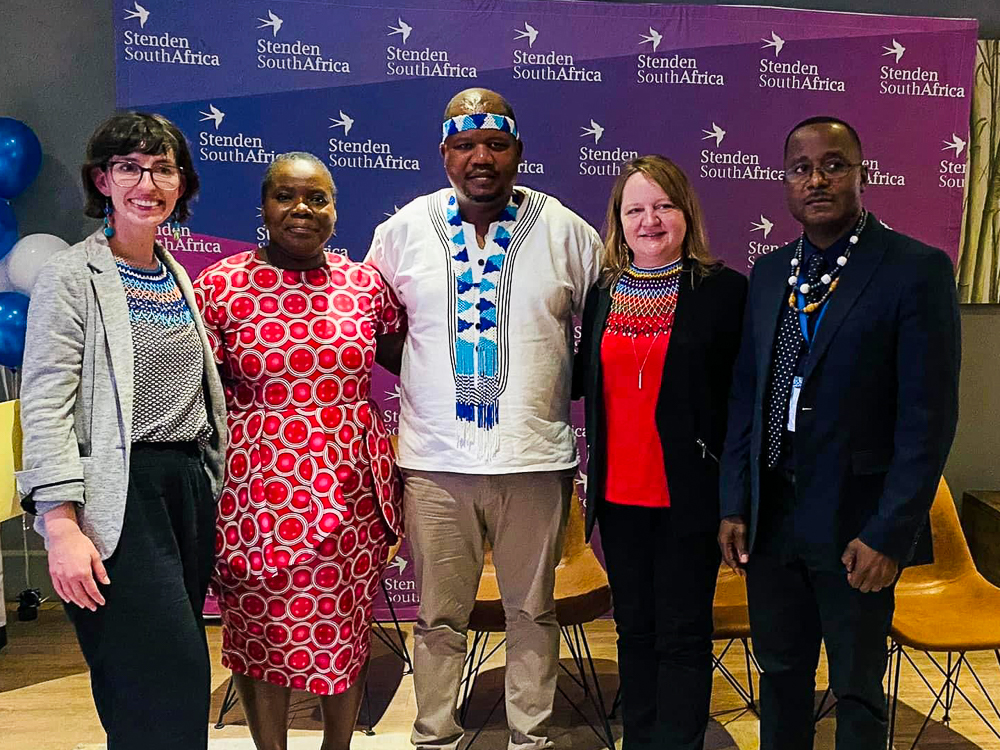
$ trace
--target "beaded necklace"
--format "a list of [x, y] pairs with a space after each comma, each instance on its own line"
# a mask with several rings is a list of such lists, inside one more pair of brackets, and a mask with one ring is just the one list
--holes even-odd
[[800, 308], [796, 304], [796, 290], [805, 296], [812, 290], [812, 286], [806, 281], [799, 284], [801, 274], [803, 255], [804, 233], [800, 235], [794, 255], [790, 262], [791, 268], [791, 274], [788, 279], [791, 290], [788, 300], [789, 307], [798, 313], [810, 314], [821, 307], [838, 286], [840, 273], [847, 263], [853, 248], [859, 241], [859, 237], [866, 223], [868, 212], [864, 208], [854, 231], [850, 237], [848, 245], [844, 251], [836, 260], [836, 266], [829, 272], [822, 275], [818, 283], [828, 287], [819, 299]]
[[[639, 268], [633, 263], [622, 273], [612, 292], [612, 303], [605, 330], [613, 334], [626, 336], [630, 339], [637, 372], [637, 384], [640, 391], [643, 386], [643, 371], [658, 338], [672, 328], [678, 298], [680, 277], [683, 264], [681, 258], [662, 267], [651, 269]], [[636, 349], [635, 339], [640, 336], [645, 337], [653, 336], [641, 364]]]
[[611, 333], [633, 337], [653, 335], [658, 332], [665, 332], [671, 328], [678, 298], [680, 276], [682, 269], [682, 259], [658, 268], [644, 269], [631, 264], [620, 276], [612, 292], [612, 302], [606, 327]]

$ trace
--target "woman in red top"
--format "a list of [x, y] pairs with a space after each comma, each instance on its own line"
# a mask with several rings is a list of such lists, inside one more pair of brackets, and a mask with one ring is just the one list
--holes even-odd
[[588, 459], [587, 532], [599, 521], [617, 628], [624, 731], [623, 750], [701, 750], [708, 719], [712, 677], [712, 606], [720, 556], [715, 537], [718, 521], [718, 456], [724, 439], [729, 384], [739, 343], [747, 279], [711, 259], [698, 200], [682, 170], [663, 156], [644, 156], [626, 164], [609, 200], [602, 275], [587, 297], [574, 377], [576, 396], [586, 396]]
[[222, 664], [230, 668], [258, 750], [284, 748], [291, 689], [306, 690], [319, 696], [324, 724], [323, 748], [342, 750], [349, 747], [367, 667], [372, 603], [385, 562], [389, 539], [401, 533], [400, 488], [389, 438], [377, 407], [369, 400], [376, 338], [401, 328], [399, 305], [375, 269], [323, 250], [336, 222], [335, 189], [328, 169], [312, 154], [295, 152], [279, 156], [268, 169], [262, 187], [262, 215], [270, 236], [268, 246], [233, 255], [206, 269], [195, 283], [197, 297], [226, 391], [230, 443], [225, 484], [218, 509], [216, 548], [223, 630]]

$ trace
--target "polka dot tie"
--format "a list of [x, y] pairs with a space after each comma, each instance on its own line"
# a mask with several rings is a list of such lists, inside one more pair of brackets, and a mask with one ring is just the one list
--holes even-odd
[[[788, 410], [793, 381], [800, 359], [807, 355], [808, 348], [800, 327], [799, 314], [784, 304], [774, 355], [768, 412], [766, 443], [766, 459], [768, 468], [776, 468], [780, 459], [783, 435], [788, 421]], [[810, 291], [805, 296], [806, 304], [818, 301], [822, 296], [824, 289], [819, 280], [828, 267], [822, 252], [814, 252], [806, 263], [805, 280], [810, 284]]]

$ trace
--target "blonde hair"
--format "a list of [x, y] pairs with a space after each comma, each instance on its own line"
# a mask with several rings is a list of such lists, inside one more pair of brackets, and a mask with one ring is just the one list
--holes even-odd
[[689, 261], [695, 274], [706, 277], [723, 265], [710, 254], [700, 205], [697, 196], [684, 172], [672, 160], [660, 155], [645, 155], [632, 160], [625, 164], [612, 189], [608, 205], [605, 224], [605, 249], [599, 282], [604, 286], [610, 286], [629, 265], [632, 259], [632, 252], [627, 246], [621, 219], [621, 210], [624, 188], [629, 178], [636, 174], [641, 174], [661, 188], [684, 216], [687, 230], [681, 248], [682, 258]]

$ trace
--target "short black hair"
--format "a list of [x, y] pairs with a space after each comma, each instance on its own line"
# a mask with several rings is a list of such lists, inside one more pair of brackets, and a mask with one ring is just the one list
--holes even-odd
[[91, 175], [93, 168], [105, 169], [111, 157], [139, 153], [151, 155], [162, 155], [172, 150], [177, 164], [182, 171], [185, 183], [184, 193], [177, 200], [173, 216], [180, 222], [186, 221], [190, 215], [189, 203], [198, 193], [200, 182], [194, 167], [189, 146], [183, 134], [175, 124], [159, 114], [130, 111], [114, 115], [99, 125], [88, 141], [85, 161], [81, 168], [81, 176], [86, 196], [85, 215], [94, 218], [101, 218], [108, 199], [94, 185]]
[[335, 201], [337, 194], [337, 189], [331, 173], [324, 162], [312, 153], [301, 151], [291, 151], [276, 156], [266, 170], [261, 185], [261, 204], [262, 206], [273, 181], [274, 173], [279, 165], [286, 162], [297, 160], [305, 161], [313, 164], [326, 174], [331, 184], [331, 196]]
[[783, 154], [787, 154], [787, 151], [790, 139], [795, 132], [804, 127], [820, 124], [837, 124], [846, 128], [857, 146], [859, 151], [859, 155], [863, 158], [863, 150], [861, 142], [857, 132], [850, 124], [838, 118], [830, 116], [815, 116], [806, 119], [795, 125], [788, 133], [785, 140]]

